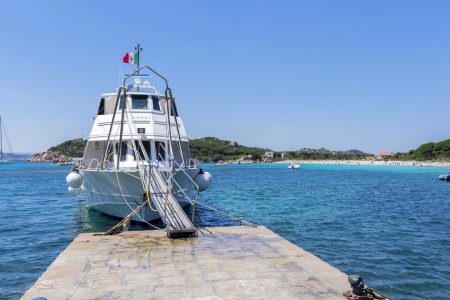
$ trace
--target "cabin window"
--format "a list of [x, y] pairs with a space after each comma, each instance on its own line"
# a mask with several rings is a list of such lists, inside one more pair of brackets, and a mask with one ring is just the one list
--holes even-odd
[[105, 113], [105, 100], [106, 99], [102, 98], [101, 99], [98, 110], [98, 115], [104, 115]]
[[172, 116], [178, 116], [178, 114], [176, 106], [175, 101], [171, 102], [173, 103], [173, 105], [170, 110], [171, 113], [169, 114]]
[[132, 109], [137, 110], [148, 110], [148, 96], [146, 95], [132, 95]]
[[[126, 161], [127, 149], [127, 144], [126, 142], [122, 142], [120, 152], [120, 161]], [[116, 145], [116, 152], [119, 156], [119, 150], [118, 143], [114, 145]]]
[[122, 95], [119, 99], [118, 110], [122, 110], [125, 106], [125, 103], [128, 101], [122, 101], [126, 98], [123, 96]]
[[[106, 98], [104, 98], [104, 113], [105, 115], [114, 113], [115, 111], [116, 99], [118, 98], [115, 96], [110, 96]], [[99, 110], [100, 112], [100, 109]]]
[[159, 97], [155, 96], [151, 96], [152, 100], [153, 110], [157, 111], [161, 111], [160, 105], [160, 101]]
[[165, 143], [156, 141], [155, 143], [155, 147], [156, 151], [157, 160], [161, 161], [165, 160]]
[[[142, 144], [144, 148], [144, 150], [141, 148], [138, 141], [134, 141], [135, 148], [137, 151], [139, 155], [139, 160], [145, 160], [144, 151], [147, 155], [149, 159], [151, 156], [151, 154], [150, 141], [142, 141]], [[136, 158], [136, 154], [134, 151], [135, 160], [137, 160]]]

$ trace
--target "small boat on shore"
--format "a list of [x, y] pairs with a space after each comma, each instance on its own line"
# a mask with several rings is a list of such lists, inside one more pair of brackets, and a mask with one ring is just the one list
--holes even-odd
[[215, 165], [216, 166], [224, 166], [229, 164], [227, 163], [222, 161], [218, 161]]
[[300, 164], [298, 163], [292, 163], [287, 167], [290, 169], [298, 169], [300, 168]]

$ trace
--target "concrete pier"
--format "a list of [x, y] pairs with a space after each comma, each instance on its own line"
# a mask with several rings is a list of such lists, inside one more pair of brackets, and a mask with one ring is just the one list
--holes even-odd
[[350, 288], [345, 274], [264, 227], [253, 228], [237, 226], [202, 229], [197, 239], [167, 239], [165, 231], [132, 231], [113, 236], [107, 236], [92, 234], [80, 234], [56, 259], [47, 270], [25, 294], [22, 299], [41, 297], [49, 299], [344, 299], [342, 293]]

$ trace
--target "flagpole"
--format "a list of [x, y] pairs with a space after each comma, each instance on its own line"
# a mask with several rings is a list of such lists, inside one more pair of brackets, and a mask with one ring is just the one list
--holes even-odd
[[[137, 51], [138, 61], [137, 65], [137, 69], [139, 69], [140, 65], [140, 51], [143, 50], [140, 46], [140, 44], [138, 44], [136, 48], [135, 46], [135, 50]], [[136, 73], [139, 74], [139, 71]]]

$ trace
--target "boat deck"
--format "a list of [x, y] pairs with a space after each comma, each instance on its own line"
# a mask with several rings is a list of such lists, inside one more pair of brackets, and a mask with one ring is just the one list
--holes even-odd
[[234, 226], [202, 229], [197, 238], [185, 239], [168, 239], [165, 231], [132, 231], [113, 236], [107, 236], [90, 233], [80, 234], [55, 260], [47, 270], [25, 294], [22, 299], [41, 297], [49, 299], [239, 299], [344, 299], [342, 293], [350, 288], [345, 274], [316, 257], [277, 235], [264, 227], [253, 227]]

